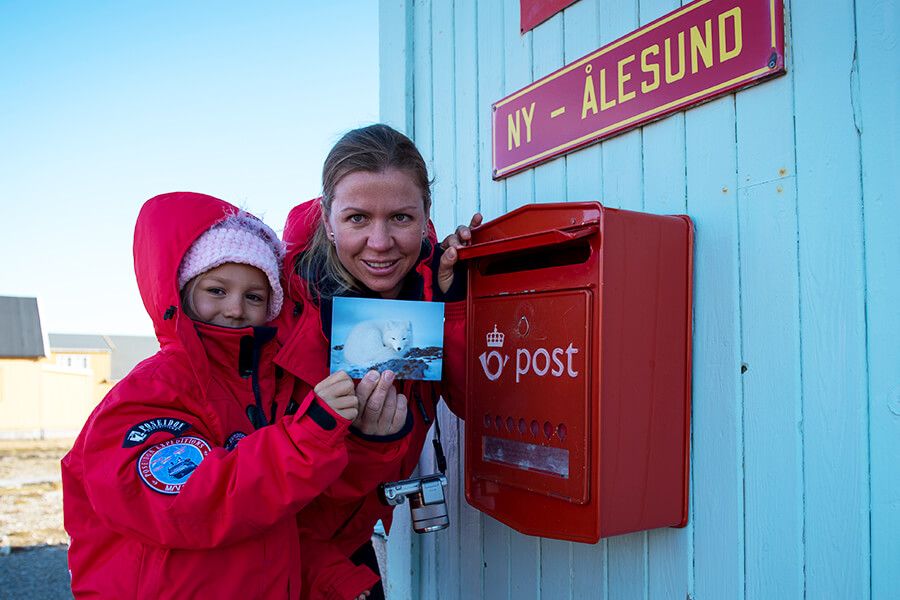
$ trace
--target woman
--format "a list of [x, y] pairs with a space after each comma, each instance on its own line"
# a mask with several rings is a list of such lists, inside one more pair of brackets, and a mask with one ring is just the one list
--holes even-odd
[[[319, 381], [327, 372], [332, 297], [349, 296], [448, 302], [465, 298], [465, 277], [455, 273], [458, 257], [455, 247], [469, 243], [469, 227], [460, 227], [439, 246], [428, 214], [431, 206], [430, 183], [425, 162], [411, 140], [388, 126], [379, 124], [349, 132], [332, 148], [323, 167], [323, 196], [293, 208], [283, 232], [288, 249], [284, 267], [290, 304], [282, 312], [288, 333], [277, 362], [304, 381]], [[426, 381], [394, 381], [392, 372], [361, 381], [364, 386], [396, 384], [400, 389], [395, 401], [362, 405], [347, 442], [351, 462], [339, 481], [297, 517], [303, 534], [304, 589], [314, 598], [354, 598], [369, 590], [372, 598], [383, 597], [380, 585], [366, 587], [379, 569], [369, 540], [378, 518], [390, 529], [392, 508], [381, 505], [374, 490], [378, 482], [408, 478], [416, 466], [428, 429], [433, 422], [442, 386]], [[464, 321], [447, 317], [444, 346], [461, 347]], [[443, 393], [455, 414], [462, 416], [462, 406]], [[475, 214], [470, 226], [478, 226], [482, 216]]]

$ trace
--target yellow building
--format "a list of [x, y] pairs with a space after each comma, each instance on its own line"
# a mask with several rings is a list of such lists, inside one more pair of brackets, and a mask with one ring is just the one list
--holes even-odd
[[151, 337], [56, 334], [43, 335], [36, 298], [0, 297], [0, 438], [31, 438], [68, 437], [76, 435], [93, 409], [114, 384], [126, 374], [136, 363], [158, 351], [157, 339]]

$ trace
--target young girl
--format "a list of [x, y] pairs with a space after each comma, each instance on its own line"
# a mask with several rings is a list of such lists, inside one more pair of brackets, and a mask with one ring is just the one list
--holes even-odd
[[135, 270], [142, 297], [162, 348], [117, 384], [91, 415], [69, 454], [62, 461], [65, 526], [72, 540], [68, 557], [74, 596], [113, 598], [295, 598], [300, 596], [300, 557], [296, 512], [338, 478], [348, 460], [344, 438], [359, 406], [353, 383], [342, 371], [323, 379], [312, 389], [274, 366], [272, 359], [278, 349], [273, 328], [262, 326], [279, 313], [284, 295], [279, 280], [283, 250], [274, 232], [259, 220], [214, 197], [192, 193], [170, 193], [146, 201], [137, 220], [134, 244]]

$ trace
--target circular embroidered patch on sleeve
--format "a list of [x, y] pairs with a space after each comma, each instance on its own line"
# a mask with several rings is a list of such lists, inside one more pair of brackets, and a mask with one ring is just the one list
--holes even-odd
[[138, 461], [138, 471], [145, 484], [155, 491], [166, 494], [177, 494], [193, 472], [211, 450], [207, 442], [197, 437], [186, 436], [171, 439], [159, 444], [154, 445], [143, 452]]
[[240, 431], [234, 431], [227, 439], [224, 445], [225, 449], [229, 451], [232, 451], [242, 439], [246, 437], [246, 434]]

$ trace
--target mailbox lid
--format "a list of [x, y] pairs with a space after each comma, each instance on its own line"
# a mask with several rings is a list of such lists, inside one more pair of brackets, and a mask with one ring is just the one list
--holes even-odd
[[[598, 202], [573, 202], [571, 203], [553, 203], [525, 205], [498, 217], [472, 231], [472, 246], [548, 231], [563, 230], [599, 223], [603, 212], [607, 210]], [[460, 256], [465, 258], [465, 247]]]
[[597, 286], [599, 275], [598, 264], [601, 245], [601, 217], [607, 211], [597, 202], [527, 205], [473, 230], [471, 245], [458, 249], [460, 259], [469, 261], [469, 295], [476, 297], [490, 296], [500, 293], [515, 293]]

